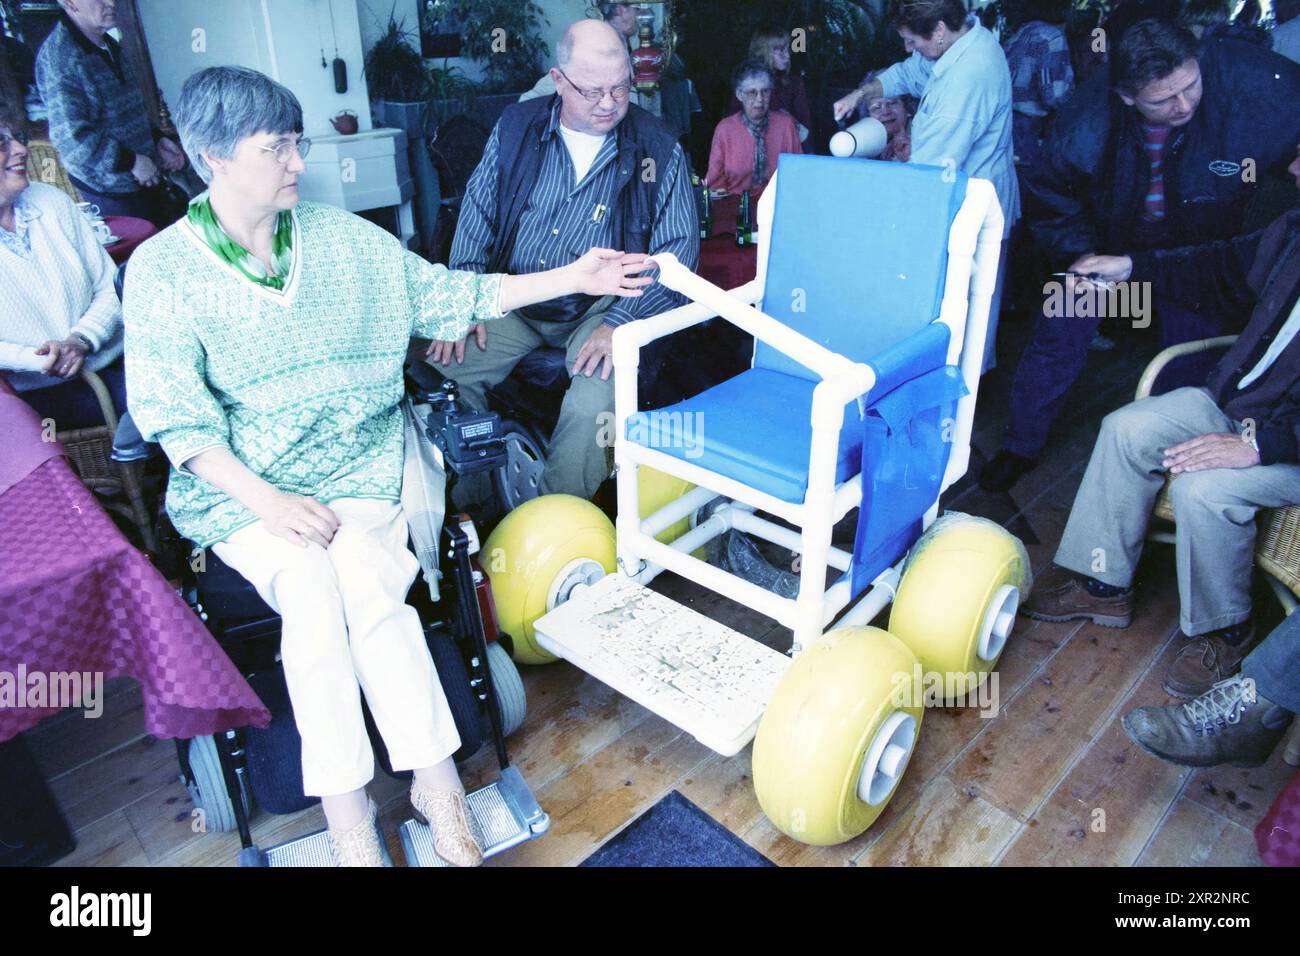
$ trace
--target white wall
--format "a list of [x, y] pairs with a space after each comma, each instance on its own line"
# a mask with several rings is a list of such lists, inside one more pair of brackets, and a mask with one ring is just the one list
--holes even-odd
[[[357, 0], [139, 0], [140, 14], [159, 86], [169, 105], [174, 107], [185, 79], [198, 69], [218, 65], [242, 65], [263, 71], [292, 89], [303, 105], [305, 134], [312, 136], [333, 133], [328, 119], [347, 108], [357, 113], [363, 130], [371, 128]], [[335, 34], [339, 56], [347, 62], [349, 92], [337, 95], [334, 90]], [[324, 47], [328, 68], [321, 68], [321, 43]], [[334, 30], [329, 21], [332, 2]]]

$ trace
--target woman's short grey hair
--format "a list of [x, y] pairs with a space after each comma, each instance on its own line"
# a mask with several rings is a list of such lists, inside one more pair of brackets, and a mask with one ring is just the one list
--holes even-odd
[[743, 62], [732, 72], [731, 83], [733, 90], [739, 89], [741, 85], [751, 78], [756, 77], [766, 79], [770, 83], [775, 84], [775, 75], [771, 68], [761, 61], [751, 59]]
[[211, 182], [212, 171], [202, 157], [204, 153], [223, 159], [232, 157], [239, 142], [248, 137], [263, 132], [278, 134], [303, 132], [302, 108], [296, 96], [286, 87], [260, 72], [242, 67], [223, 66], [204, 69], [192, 75], [185, 83], [174, 111], [174, 116], [181, 143], [194, 168], [205, 182]]

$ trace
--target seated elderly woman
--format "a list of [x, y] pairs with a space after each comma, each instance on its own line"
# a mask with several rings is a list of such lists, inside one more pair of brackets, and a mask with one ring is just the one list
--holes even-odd
[[876, 159], [886, 161], [908, 162], [911, 152], [911, 125], [918, 103], [916, 97], [905, 95], [890, 97], [881, 95], [865, 100], [859, 110], [859, 115], [877, 119], [885, 128], [889, 138], [884, 150]]
[[788, 112], [770, 110], [770, 104], [774, 83], [772, 71], [759, 61], [746, 61], [733, 72], [732, 85], [736, 96], [742, 104], [741, 112], [725, 117], [715, 129], [706, 179], [711, 188], [737, 194], [750, 190], [760, 194], [776, 169], [780, 153], [803, 153], [795, 121]]
[[121, 307], [113, 286], [115, 267], [87, 221], [66, 193], [43, 183], [29, 183], [22, 116], [0, 108], [0, 304], [0, 371], [41, 417], [52, 419], [60, 430], [103, 424], [103, 415], [98, 400], [78, 374], [86, 367], [99, 373], [108, 387], [119, 412], [126, 405], [122, 353]]
[[125, 302], [127, 368], [133, 415], [144, 437], [159, 442], [172, 463], [166, 506], [177, 530], [245, 576], [283, 620], [281, 655], [301, 744], [305, 792], [321, 796], [334, 854], [342, 866], [383, 863], [374, 802], [364, 792], [375, 766], [360, 703], [363, 691], [395, 768], [415, 771], [410, 801], [433, 829], [436, 852], [449, 864], [477, 865], [483, 858], [469, 827], [464, 793], [451, 757], [460, 743], [415, 611], [404, 602], [417, 568], [399, 498], [403, 465], [402, 366], [412, 336], [438, 340], [462, 338], [473, 323], [564, 294], [639, 295], [646, 258], [594, 248], [568, 267], [523, 277], [452, 272], [406, 251], [399, 240], [363, 219], [327, 205], [298, 201], [306, 149], [300, 103], [289, 90], [254, 70], [214, 66], [187, 80], [174, 110], [183, 146], [210, 189], [191, 203], [187, 217], [150, 239], [134, 253]]

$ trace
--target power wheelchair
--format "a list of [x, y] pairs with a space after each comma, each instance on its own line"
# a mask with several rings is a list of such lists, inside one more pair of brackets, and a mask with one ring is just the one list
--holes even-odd
[[[274, 714], [269, 728], [235, 728], [214, 736], [176, 741], [181, 774], [207, 829], [240, 833], [240, 866], [331, 866], [332, 858], [324, 830], [265, 850], [254, 844], [250, 829], [251, 812], [257, 805], [272, 813], [294, 813], [318, 801], [303, 794], [300, 739], [294, 725], [278, 655], [280, 619], [246, 580], [207, 549], [189, 549], [181, 568], [182, 595]], [[442, 524], [433, 571], [420, 541], [415, 541], [424, 573], [414, 583], [406, 600], [419, 611], [429, 649], [463, 744], [454, 756], [459, 764], [490, 742], [502, 771], [497, 780], [467, 796], [485, 858], [542, 835], [550, 824], [518, 769], [510, 764], [505, 738], [522, 724], [526, 711], [525, 689], [511, 658], [511, 636], [498, 630], [490, 583], [478, 564], [479, 540], [474, 524], [467, 515], [449, 515]], [[445, 464], [447, 501], [458, 476], [502, 470], [506, 460], [506, 439], [498, 413], [477, 413], [459, 405], [455, 383], [435, 375], [422, 363], [410, 364], [405, 378], [408, 407]], [[440, 866], [428, 828], [411, 818], [400, 826], [400, 836], [409, 866]], [[123, 462], [146, 460], [162, 454], [158, 446], [145, 444], [128, 415], [123, 417], [114, 443], [113, 456]], [[367, 708], [365, 716], [379, 766], [392, 776], [410, 778], [410, 772], [394, 773]]]

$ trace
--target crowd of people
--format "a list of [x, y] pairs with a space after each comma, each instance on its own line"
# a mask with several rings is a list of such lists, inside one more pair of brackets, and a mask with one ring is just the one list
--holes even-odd
[[[610, 474], [596, 424], [613, 409], [613, 330], [680, 305], [680, 297], [646, 276], [646, 258], [667, 252], [694, 269], [701, 251], [690, 156], [683, 144], [695, 96], [687, 81], [677, 119], [638, 107], [627, 60], [637, 7], [613, 2], [564, 31], [552, 69], [496, 124], [466, 190], [448, 265], [433, 265], [366, 220], [297, 196], [307, 150], [301, 106], [291, 90], [248, 68], [212, 67], [190, 76], [175, 107], [177, 138], [155, 129], [116, 39], [113, 0], [62, 0], [64, 15], [36, 56], [35, 79], [49, 116], [49, 135], [75, 188], [106, 213], [151, 219], [162, 231], [136, 251], [120, 304], [111, 260], [70, 197], [30, 178], [22, 104], [0, 107], [0, 370], [43, 416], [82, 425], [98, 411], [78, 373], [98, 370], [119, 406], [172, 462], [166, 505], [177, 530], [243, 574], [284, 618], [283, 663], [303, 744], [304, 786], [322, 799], [336, 853], [350, 863], [377, 863], [375, 807], [364, 792], [373, 770], [357, 687], [363, 687], [395, 769], [414, 769], [412, 804], [437, 826], [439, 855], [462, 866], [479, 862], [451, 755], [459, 742], [415, 617], [402, 601], [416, 571], [400, 506], [402, 365], [412, 359], [451, 368], [465, 400], [477, 408], [527, 353], [543, 345], [564, 349], [570, 376], [540, 488], [590, 499]], [[1104, 65], [1078, 74], [1065, 27], [1069, 0], [1008, 2], [1004, 43], [958, 0], [901, 0], [892, 21], [908, 55], [823, 108], [837, 122], [872, 116], [888, 133], [881, 160], [947, 167], [993, 182], [1007, 224], [983, 367], [1018, 352], [1005, 436], [979, 478], [986, 490], [1005, 493], [1042, 458], [1104, 318], [1038, 314], [1020, 344], [998, 335], [999, 304], [1016, 275], [1061, 279], [1072, 294], [1149, 282], [1155, 319], [1132, 332], [1164, 345], [1231, 332], [1239, 337], [1207, 378], [1121, 408], [1104, 420], [1051, 571], [1021, 609], [1031, 617], [1127, 627], [1133, 618], [1133, 576], [1157, 494], [1172, 477], [1183, 648], [1165, 678], [1165, 689], [1185, 702], [1128, 714], [1125, 728], [1147, 750], [1187, 765], [1264, 760], [1300, 703], [1300, 625], [1263, 635], [1254, 627], [1249, 588], [1257, 512], [1300, 502], [1300, 210], [1260, 223], [1253, 206], [1288, 173], [1300, 188], [1300, 3], [1277, 3], [1278, 26], [1180, 21], [1177, 0], [1124, 0], [1103, 24]], [[818, 106], [797, 69], [786, 31], [759, 30], [736, 68], [702, 179], [717, 192], [760, 194], [786, 155], [812, 150]], [[181, 202], [164, 175], [189, 165], [208, 189]], [[210, 302], [230, 303], [237, 315], [212, 315]], [[658, 176], [631, 175], [651, 161]]]

